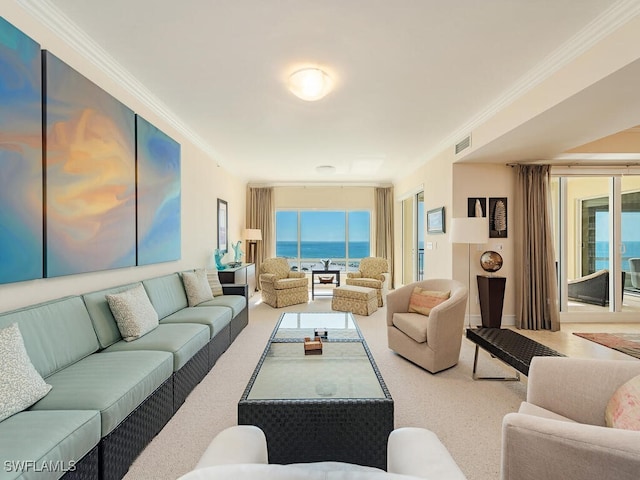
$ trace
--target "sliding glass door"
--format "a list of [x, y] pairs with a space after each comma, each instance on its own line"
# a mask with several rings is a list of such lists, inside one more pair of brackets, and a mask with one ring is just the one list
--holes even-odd
[[634, 273], [636, 266], [640, 269], [640, 176], [583, 176], [574, 175], [554, 178], [552, 182], [552, 190], [559, 287], [561, 302], [561, 312], [591, 316], [599, 314], [640, 311], [640, 289], [633, 286]]

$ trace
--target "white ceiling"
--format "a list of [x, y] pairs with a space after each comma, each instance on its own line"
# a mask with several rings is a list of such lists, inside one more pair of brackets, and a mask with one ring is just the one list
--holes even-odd
[[[441, 148], [452, 144], [466, 133], [464, 129], [554, 52], [618, 2], [608, 0], [153, 0], [46, 0], [49, 9], [61, 11], [130, 74], [215, 156], [216, 161], [251, 182], [268, 183], [358, 182], [387, 183], [405, 175]], [[301, 65], [322, 66], [335, 81], [335, 90], [319, 102], [304, 102], [286, 91], [286, 76]], [[330, 176], [317, 174], [316, 166], [333, 164], [338, 171]], [[552, 155], [572, 146], [556, 141], [549, 149]], [[43, 0], [22, 0], [22, 4], [41, 4]]]

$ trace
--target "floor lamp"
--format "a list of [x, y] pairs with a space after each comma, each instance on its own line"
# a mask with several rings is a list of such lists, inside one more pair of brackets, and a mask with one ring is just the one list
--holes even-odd
[[261, 229], [245, 229], [244, 235], [245, 239], [248, 243], [249, 249], [249, 263], [254, 263], [255, 265], [256, 259], [256, 250], [257, 242], [262, 240]]
[[471, 293], [470, 287], [471, 283], [471, 267], [470, 244], [484, 244], [488, 242], [488, 219], [485, 217], [464, 217], [460, 218], [452, 218], [450, 233], [450, 242], [455, 243], [468, 244], [468, 319], [469, 329], [471, 326], [471, 311], [470, 307]]

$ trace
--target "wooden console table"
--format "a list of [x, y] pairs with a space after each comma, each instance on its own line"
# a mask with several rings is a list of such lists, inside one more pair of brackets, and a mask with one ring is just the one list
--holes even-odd
[[238, 267], [226, 268], [223, 270], [218, 270], [218, 276], [221, 284], [233, 284], [248, 285], [248, 294], [250, 298], [256, 290], [256, 281], [255, 264], [251, 263], [244, 263]]

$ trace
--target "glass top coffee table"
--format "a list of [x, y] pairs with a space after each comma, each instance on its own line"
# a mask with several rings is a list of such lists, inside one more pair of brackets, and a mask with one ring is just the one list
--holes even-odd
[[[264, 431], [267, 438], [270, 463], [289, 463], [323, 461], [341, 461], [386, 469], [386, 448], [388, 436], [393, 429], [393, 401], [361, 333], [351, 313], [337, 312], [320, 313], [284, 313], [278, 322], [238, 405], [238, 423], [258, 426]], [[325, 334], [321, 355], [305, 355], [303, 342], [305, 337], [314, 337], [316, 333]]]

